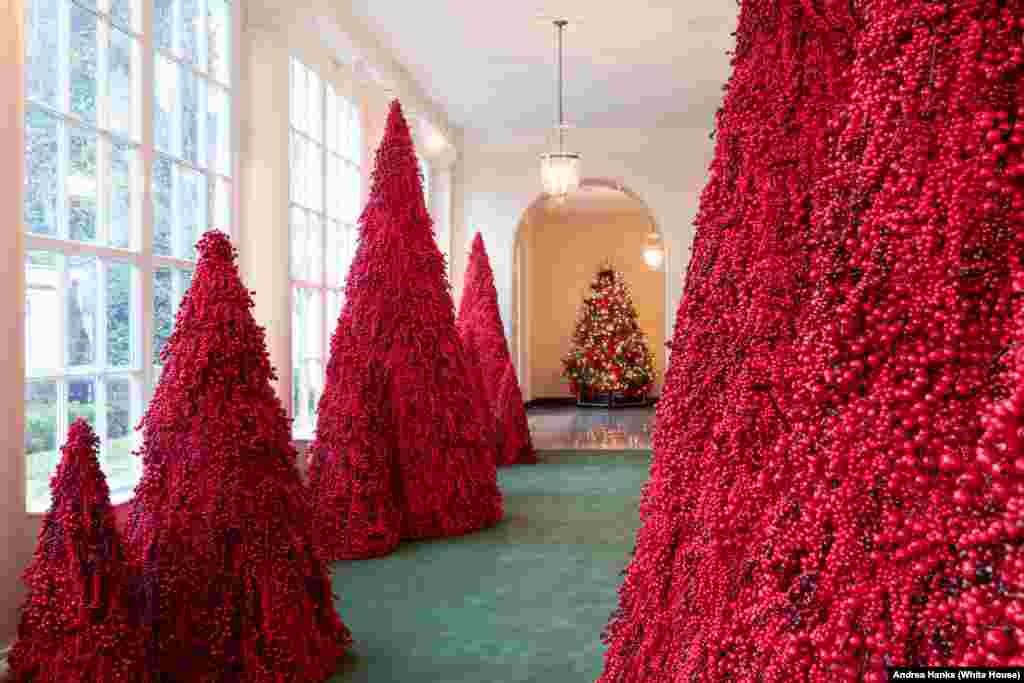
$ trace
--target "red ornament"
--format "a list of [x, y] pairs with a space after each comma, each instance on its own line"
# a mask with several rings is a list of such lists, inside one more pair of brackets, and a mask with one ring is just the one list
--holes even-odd
[[99, 441], [88, 424], [80, 417], [70, 426], [66, 444], [61, 448], [62, 458], [51, 480], [51, 507], [44, 518], [33, 559], [23, 576], [29, 591], [21, 613], [17, 640], [7, 656], [13, 680], [36, 683], [70, 681], [103, 683], [116, 681], [143, 682], [141, 633], [133, 616], [128, 589], [131, 577], [114, 520], [106, 481], [97, 461], [96, 452]]
[[[463, 346], [469, 356], [476, 359], [489, 407], [495, 419], [498, 442], [498, 465], [508, 465], [535, 461], [529, 431], [523, 429], [527, 422], [524, 406], [514, 369], [509, 373], [512, 362], [500, 315], [492, 271], [481, 235], [477, 233], [474, 239], [465, 276], [465, 283], [456, 323]], [[503, 382], [510, 376], [516, 387], [504, 387]], [[520, 397], [510, 405], [502, 401], [516, 395]]]
[[314, 510], [313, 527], [322, 556], [331, 559], [365, 558], [388, 553], [403, 539], [433, 538], [472, 532], [492, 525], [503, 517], [503, 504], [496, 477], [493, 417], [480, 397], [480, 388], [456, 331], [454, 309], [443, 258], [433, 235], [409, 130], [397, 100], [392, 103], [383, 140], [378, 148], [370, 198], [360, 220], [360, 242], [348, 276], [345, 304], [332, 339], [324, 391], [319, 404], [316, 438], [310, 447], [310, 494]]
[[253, 299], [240, 280], [228, 236], [211, 230], [196, 244], [200, 256], [190, 288], [183, 298], [173, 332], [163, 351], [164, 371], [142, 422], [144, 474], [138, 486], [126, 535], [130, 553], [141, 574], [140, 592], [136, 599], [147, 647], [145, 681], [173, 680], [212, 683], [227, 680], [278, 681], [325, 681], [335, 670], [351, 639], [335, 610], [327, 568], [313, 548], [314, 518], [294, 461], [290, 424], [270, 382], [275, 377], [265, 348], [264, 333], [252, 316]]
[[621, 591], [620, 609], [610, 625], [603, 683], [673, 680], [782, 683], [883, 680], [887, 665], [1020, 665], [1024, 582], [1024, 475], [1015, 464], [1024, 454], [1024, 322], [1021, 209], [1024, 185], [1004, 168], [1020, 164], [1023, 95], [1017, 58], [1024, 7], [1019, 2], [888, 0], [842, 3], [752, 0], [741, 4], [732, 77], [717, 122], [717, 151], [702, 201], [654, 437], [654, 460], [641, 508], [643, 523]]

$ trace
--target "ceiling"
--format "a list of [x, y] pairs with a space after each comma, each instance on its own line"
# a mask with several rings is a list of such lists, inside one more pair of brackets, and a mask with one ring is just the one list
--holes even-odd
[[447, 112], [452, 124], [487, 135], [530, 132], [552, 128], [556, 118], [556, 69], [554, 17], [570, 20], [565, 36], [565, 106], [567, 123], [583, 128], [711, 127], [728, 71], [728, 55], [738, 12], [736, 1], [648, 0], [594, 2], [579, 0], [434, 0], [426, 3], [403, 0], [351, 0], [353, 10], [396, 56], [433, 101]]

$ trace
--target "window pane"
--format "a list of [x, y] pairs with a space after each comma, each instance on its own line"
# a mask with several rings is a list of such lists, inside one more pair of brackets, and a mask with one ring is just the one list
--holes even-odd
[[232, 24], [230, 3], [226, 0], [207, 0], [208, 6], [208, 20], [207, 18], [209, 71], [212, 76], [219, 81], [226, 84], [230, 84], [231, 46], [231, 32]]
[[170, 160], [158, 156], [153, 163], [152, 187], [154, 222], [153, 226], [154, 252], [159, 255], [168, 256], [172, 254], [172, 238], [175, 215], [174, 208], [174, 164]]
[[306, 93], [307, 97], [306, 124], [305, 132], [315, 141], [322, 142], [323, 138], [323, 89], [321, 79], [315, 71], [307, 69], [307, 80]]
[[344, 100], [344, 106], [347, 111], [347, 115], [348, 121], [343, 130], [346, 136], [347, 144], [347, 158], [354, 164], [358, 166], [362, 164], [362, 135], [361, 122], [358, 109], [350, 100]]
[[326, 331], [327, 335], [327, 344], [326, 349], [329, 349], [329, 344], [331, 336], [337, 326], [338, 319], [340, 315], [343, 302], [343, 295], [341, 290], [327, 290], [327, 327]]
[[71, 367], [91, 366], [97, 362], [96, 344], [97, 336], [98, 290], [97, 260], [93, 256], [68, 256], [66, 260], [67, 264], [67, 295], [65, 332], [67, 365]]
[[101, 447], [100, 463], [107, 480], [112, 499], [116, 500], [130, 494], [138, 479], [140, 472], [139, 459], [131, 453], [137, 445], [137, 435], [134, 430], [135, 422], [133, 407], [133, 396], [139, 395], [129, 378], [110, 378], [105, 381], [105, 395], [106, 437]]
[[154, 309], [153, 364], [159, 366], [163, 364], [159, 355], [172, 332], [174, 321], [174, 299], [172, 274], [170, 269], [162, 268], [154, 272]]
[[[96, 387], [94, 379], [76, 379], [67, 381], [68, 396], [66, 424], [71, 425], [77, 418], [84, 418], [95, 430], [96, 426]], [[65, 434], [60, 434], [59, 442], [64, 442]]]
[[114, 23], [125, 28], [132, 29], [134, 16], [133, 5], [133, 0], [110, 0], [110, 12]]
[[307, 206], [304, 178], [306, 166], [306, 140], [301, 136], [291, 131], [290, 150], [291, 159], [290, 166], [291, 190], [291, 201], [302, 206]]
[[194, 271], [190, 269], [164, 268], [157, 268], [154, 273], [154, 332], [153, 345], [154, 357], [153, 362], [156, 367], [162, 365], [159, 354], [164, 347], [173, 330], [177, 312], [184, 295], [190, 287]]
[[293, 288], [293, 402], [294, 432], [301, 434], [311, 434], [315, 426], [314, 416], [323, 381], [322, 352], [324, 336], [321, 320], [323, 303], [322, 290], [302, 288]]
[[210, 230], [215, 228], [231, 235], [232, 222], [231, 224], [231, 194], [232, 188], [231, 183], [219, 178], [214, 180], [214, 190], [210, 212], [209, 226]]
[[292, 127], [298, 130], [305, 130], [306, 112], [306, 72], [302, 64], [293, 58], [291, 64], [290, 103], [290, 120]]
[[207, 142], [206, 162], [209, 168], [224, 176], [231, 176], [230, 100], [227, 92], [214, 85], [207, 85], [208, 98], [207, 103], [207, 116], [205, 130]]
[[155, 61], [155, 90], [156, 94], [154, 113], [154, 144], [160, 150], [175, 156], [180, 156], [181, 152], [180, 135], [178, 129], [179, 75], [179, 68], [177, 64], [158, 55]]
[[306, 146], [305, 168], [302, 180], [305, 186], [304, 191], [308, 208], [322, 213], [325, 209], [323, 202], [323, 191], [324, 171], [323, 148], [307, 141]]
[[69, 55], [70, 63], [69, 80], [71, 89], [70, 104], [71, 111], [90, 123], [96, 122], [97, 70], [97, 19], [94, 14], [71, 3], [70, 8], [70, 46]]
[[336, 287], [342, 286], [347, 272], [347, 251], [343, 226], [336, 221], [328, 220], [326, 264], [327, 269], [326, 276], [326, 285]]
[[112, 130], [127, 136], [133, 136], [135, 132], [133, 100], [133, 67], [136, 39], [113, 27], [110, 31], [110, 42], [108, 54], [109, 75], [105, 84], [109, 116], [108, 126]]
[[129, 263], [112, 262], [107, 265], [107, 300], [106, 304], [107, 318], [107, 362], [110, 367], [125, 368], [132, 366], [133, 348], [132, 340], [134, 327], [132, 310], [133, 268]]
[[344, 163], [340, 165], [338, 186], [332, 188], [332, 192], [337, 192], [339, 196], [337, 214], [339, 219], [346, 223], [353, 224], [357, 222], [361, 209], [361, 176], [358, 168], [349, 164]]
[[181, 167], [176, 169], [179, 175], [178, 184], [181, 190], [180, 210], [181, 216], [181, 231], [177, 255], [183, 258], [195, 259], [196, 255], [195, 245], [201, 235], [207, 228], [207, 214], [208, 204], [206, 175]]
[[302, 209], [293, 207], [292, 212], [292, 277], [297, 280], [318, 282], [320, 278], [321, 237], [320, 235], [321, 225], [318, 218]]
[[44, 512], [49, 506], [49, 478], [59, 459], [59, 453], [57, 449], [58, 413], [58, 384], [54, 380], [45, 382], [28, 382], [25, 386], [26, 416], [25, 429], [25, 450], [27, 458], [28, 510], [32, 512]]
[[343, 162], [341, 158], [332, 153], [327, 153], [327, 169], [326, 186], [325, 190], [327, 195], [326, 210], [328, 216], [335, 219], [340, 218], [344, 192], [339, 188], [342, 182], [341, 169]]
[[181, 0], [181, 47], [180, 54], [185, 60], [194, 64], [201, 69], [205, 69], [205, 61], [201, 50], [204, 29], [199, 0]]
[[201, 158], [199, 125], [200, 121], [200, 103], [205, 84], [199, 79], [190, 70], [179, 67], [180, 75], [181, 91], [182, 158], [196, 165], [205, 165], [205, 160]]
[[26, 95], [31, 98], [57, 109], [63, 108], [58, 96], [59, 83], [58, 78], [61, 52], [58, 45], [60, 8], [62, 0], [29, 0], [26, 5]]
[[56, 374], [63, 365], [60, 333], [62, 312], [60, 298], [60, 285], [61, 275], [59, 257], [54, 252], [28, 251], [25, 260], [26, 301], [25, 328], [26, 373], [30, 376], [37, 375]]
[[68, 235], [70, 239], [90, 242], [96, 240], [97, 184], [96, 158], [97, 144], [96, 133], [69, 125], [69, 162], [65, 187], [68, 207]]
[[136, 152], [133, 146], [113, 140], [110, 155], [111, 172], [107, 182], [110, 205], [109, 232], [110, 246], [130, 248], [132, 242], [134, 193], [134, 186], [136, 175]]
[[28, 106], [26, 113], [25, 148], [25, 177], [24, 220], [27, 232], [52, 236], [58, 235], [58, 196], [59, 184], [58, 171], [59, 141], [63, 128], [57, 119], [32, 106]]
[[154, 43], [157, 48], [172, 51], [175, 47], [173, 43], [173, 24], [174, 4], [174, 0], [153, 0], [154, 4], [153, 9], [153, 25]]
[[342, 124], [339, 114], [339, 100], [332, 85], [327, 83], [326, 87], [325, 114], [326, 144], [329, 151], [337, 153], [341, 151], [340, 146], [342, 136], [340, 128]]

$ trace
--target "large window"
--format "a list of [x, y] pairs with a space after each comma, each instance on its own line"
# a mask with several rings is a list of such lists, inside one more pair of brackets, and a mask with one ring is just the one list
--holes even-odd
[[315, 412], [322, 388], [330, 338], [342, 306], [344, 284], [357, 241], [356, 222], [361, 205], [362, 177], [361, 173], [362, 139], [358, 107], [349, 99], [340, 95], [312, 69], [293, 59], [291, 63], [290, 123], [292, 330], [292, 410], [295, 437], [309, 437], [315, 429]]
[[69, 423], [79, 416], [90, 420], [101, 439], [100, 458], [115, 504], [130, 498], [142, 464], [130, 453], [139, 443], [136, 427], [160, 369], [159, 354], [171, 331], [178, 302], [190, 282], [197, 236], [211, 225], [231, 233], [232, 177], [232, 11], [226, 0], [26, 0], [27, 17], [24, 223], [26, 232], [26, 386], [27, 505], [30, 512], [43, 512], [49, 505], [48, 483]]

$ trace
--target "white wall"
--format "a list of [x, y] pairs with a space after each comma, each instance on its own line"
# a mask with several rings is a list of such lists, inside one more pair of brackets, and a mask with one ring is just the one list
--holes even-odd
[[[638, 194], [647, 205], [664, 236], [667, 248], [665, 336], [671, 340], [685, 269], [688, 265], [693, 232], [693, 223], [715, 145], [709, 135], [713, 122], [708, 120], [708, 129], [672, 128], [638, 130], [622, 129], [577, 129], [568, 136], [567, 147], [582, 155], [583, 177], [616, 180]], [[460, 292], [471, 238], [478, 231], [482, 232], [492, 264], [506, 335], [511, 336], [512, 315], [513, 253], [516, 231], [523, 213], [540, 194], [539, 155], [548, 151], [544, 135], [501, 140], [471, 140], [467, 132], [461, 151], [458, 176], [463, 199], [462, 214], [455, 223], [454, 274]]]

